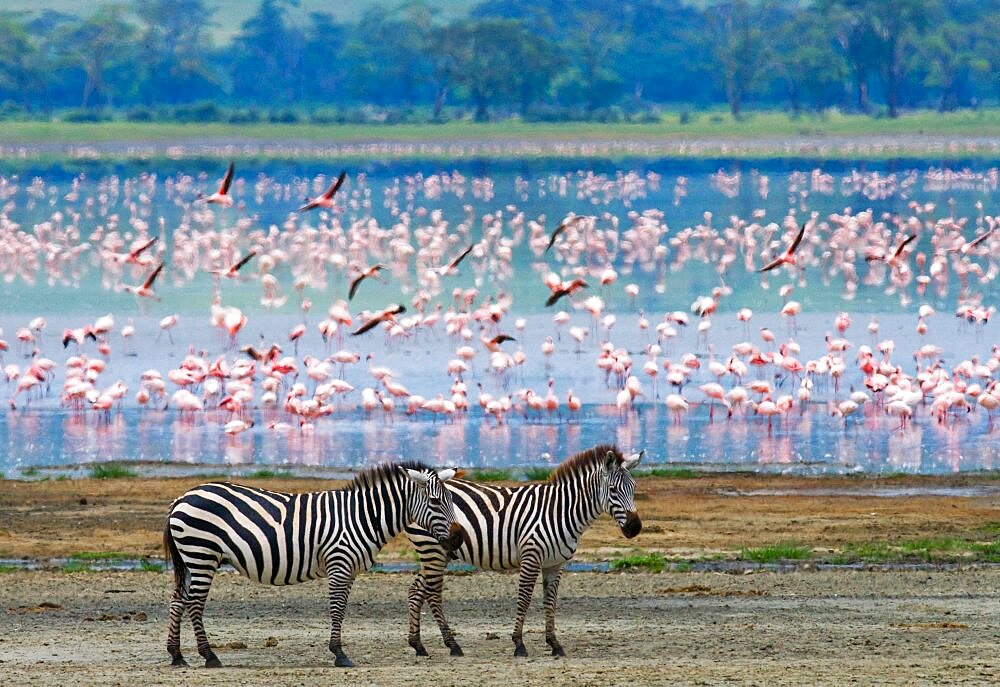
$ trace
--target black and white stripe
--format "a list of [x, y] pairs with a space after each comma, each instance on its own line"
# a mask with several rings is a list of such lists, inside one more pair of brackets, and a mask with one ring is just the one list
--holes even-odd
[[165, 546], [174, 566], [175, 586], [170, 606], [167, 647], [175, 665], [186, 665], [180, 650], [180, 624], [185, 610], [190, 616], [199, 651], [209, 668], [221, 665], [210, 646], [203, 624], [204, 605], [215, 574], [221, 564], [228, 563], [248, 578], [267, 585], [295, 584], [326, 575], [332, 627], [329, 648], [336, 656], [336, 666], [352, 666], [341, 646], [341, 628], [347, 600], [355, 575], [370, 568], [379, 550], [406, 525], [415, 521], [431, 532], [431, 539], [444, 549], [451, 549], [462, 540], [462, 530], [455, 522], [452, 499], [442, 483], [456, 475], [454, 470], [435, 471], [419, 463], [386, 464], [362, 472], [347, 486], [338, 490], [298, 494], [282, 493], [229, 483], [209, 483], [190, 490], [171, 505], [164, 533]]
[[462, 651], [446, 621], [442, 606], [443, 575], [449, 559], [454, 558], [485, 569], [502, 571], [520, 568], [516, 622], [512, 635], [517, 656], [527, 656], [522, 639], [522, 628], [538, 575], [542, 574], [547, 642], [556, 656], [565, 654], [555, 635], [555, 609], [559, 582], [563, 567], [573, 556], [582, 535], [599, 514], [608, 513], [613, 517], [626, 537], [635, 537], [641, 529], [641, 521], [635, 509], [634, 498], [635, 481], [629, 471], [641, 461], [642, 453], [625, 458], [616, 447], [601, 445], [568, 459], [554, 471], [547, 482], [512, 488], [492, 486], [464, 480], [452, 480], [445, 488], [452, 493], [456, 517], [469, 538], [452, 552], [445, 551], [427, 531], [416, 524], [407, 524], [406, 531], [420, 558], [421, 568], [409, 591], [409, 642], [419, 656], [427, 655], [420, 636], [420, 613], [426, 599], [452, 655], [461, 655]]

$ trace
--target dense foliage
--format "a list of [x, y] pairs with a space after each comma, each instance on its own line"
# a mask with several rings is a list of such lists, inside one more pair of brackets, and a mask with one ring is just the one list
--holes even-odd
[[159, 119], [187, 121], [365, 121], [438, 120], [462, 114], [481, 119], [518, 115], [528, 120], [656, 118], [659, 105], [691, 109], [725, 105], [737, 116], [747, 107], [819, 110], [830, 107], [893, 116], [903, 107], [932, 107], [944, 110], [982, 105], [1000, 99], [1000, 18], [995, 3], [966, 0], [726, 0], [694, 4], [677, 0], [491, 0], [475, 6], [467, 17], [444, 22], [433, 8], [416, 0], [391, 8], [375, 4], [355, 23], [338, 23], [331, 15], [315, 12], [293, 23], [288, 10], [298, 0], [264, 0], [228, 45], [216, 45], [211, 32], [212, 4], [206, 0], [136, 0], [129, 4], [105, 4], [83, 17], [56, 12], [0, 13], [0, 116], [96, 121], [115, 113], [137, 121]]

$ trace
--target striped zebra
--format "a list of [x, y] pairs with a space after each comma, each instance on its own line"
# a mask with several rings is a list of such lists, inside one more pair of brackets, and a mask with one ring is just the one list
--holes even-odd
[[455, 476], [455, 469], [435, 471], [420, 463], [410, 462], [399, 464], [390, 463], [365, 470], [343, 489], [300, 494], [281, 493], [230, 483], [210, 483], [192, 489], [175, 501], [170, 508], [164, 533], [164, 545], [174, 565], [174, 589], [169, 611], [167, 649], [175, 666], [187, 666], [180, 649], [180, 625], [185, 610], [189, 613], [200, 653], [209, 668], [222, 666], [210, 645], [203, 624], [204, 605], [218, 566], [227, 562], [249, 579], [268, 585], [289, 585], [326, 576], [332, 627], [329, 648], [341, 668], [353, 665], [341, 647], [341, 627], [350, 590], [356, 574], [370, 568], [378, 551], [408, 523], [416, 522], [431, 532], [431, 539], [449, 551], [463, 539], [463, 532], [455, 520], [452, 499], [443, 483]]
[[599, 445], [567, 460], [554, 470], [547, 482], [511, 488], [492, 486], [461, 480], [449, 482], [446, 489], [452, 493], [457, 520], [468, 536], [453, 552], [445, 551], [420, 524], [408, 524], [405, 531], [417, 551], [422, 566], [409, 591], [409, 643], [419, 657], [428, 655], [420, 638], [420, 614], [425, 598], [453, 656], [462, 656], [462, 651], [447, 623], [442, 606], [443, 576], [450, 557], [485, 569], [507, 571], [520, 567], [516, 618], [512, 635], [516, 656], [528, 656], [522, 638], [523, 625], [539, 572], [543, 580], [546, 640], [554, 656], [564, 656], [565, 652], [556, 637], [555, 612], [559, 581], [565, 563], [572, 558], [582, 535], [599, 514], [611, 514], [626, 538], [633, 538], [641, 531], [641, 521], [635, 509], [634, 498], [635, 481], [630, 472], [641, 460], [643, 452], [625, 458], [615, 446]]

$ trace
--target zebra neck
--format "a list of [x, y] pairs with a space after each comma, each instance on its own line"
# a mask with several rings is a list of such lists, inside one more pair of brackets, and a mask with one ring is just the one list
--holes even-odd
[[566, 518], [563, 523], [567, 531], [576, 537], [580, 536], [604, 510], [603, 505], [601, 483], [598, 474], [583, 474], [575, 478], [557, 482], [554, 486], [559, 493], [559, 502], [563, 503], [571, 516]]
[[361, 524], [368, 537], [370, 548], [373, 552], [380, 550], [386, 543], [402, 531], [406, 523], [407, 507], [411, 487], [403, 481], [384, 482], [355, 488], [353, 501]]

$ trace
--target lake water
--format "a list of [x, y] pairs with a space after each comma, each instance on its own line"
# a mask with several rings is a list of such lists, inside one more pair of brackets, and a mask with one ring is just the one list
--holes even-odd
[[[952, 415], [942, 424], [921, 405], [906, 428], [873, 403], [845, 421], [829, 410], [864, 380], [854, 361], [858, 347], [893, 339], [892, 362], [914, 375], [913, 351], [931, 343], [949, 367], [966, 358], [990, 359], [998, 338], [995, 320], [979, 327], [962, 323], [951, 314], [960, 301], [996, 304], [995, 256], [973, 253], [979, 278], [938, 282], [919, 294], [914, 283], [892, 287], [882, 265], [857, 258], [856, 292], [825, 256], [833, 239], [827, 226], [808, 238], [801, 272], [758, 275], [726, 241], [731, 216], [766, 227], [792, 211], [798, 219], [871, 209], [874, 222], [885, 220], [889, 247], [903, 231], [895, 222], [913, 215], [921, 226], [914, 249], [932, 256], [935, 223], [949, 216], [965, 219], [964, 237], [977, 234], [1000, 200], [996, 168], [956, 166], [787, 162], [551, 161], [523, 163], [409, 163], [349, 170], [342, 215], [293, 215], [303, 196], [319, 193], [338, 168], [312, 163], [237, 166], [236, 207], [206, 212], [191, 204], [196, 189], [212, 190], [226, 163], [181, 162], [154, 170], [132, 165], [38, 167], [0, 178], [3, 241], [0, 245], [0, 326], [10, 346], [3, 363], [27, 369], [31, 348], [58, 363], [47, 394], [0, 415], [0, 472], [12, 477], [38, 466], [73, 473], [92, 461], [135, 461], [142, 471], [251, 470], [264, 466], [303, 471], [341, 471], [384, 459], [415, 458], [434, 463], [510, 467], [548, 465], [603, 440], [647, 450], [649, 461], [706, 468], [805, 472], [939, 473], [996, 469], [998, 438], [984, 410]], [[287, 332], [302, 319], [300, 297], [313, 301], [297, 354], [322, 357], [343, 346], [363, 356], [342, 373], [356, 389], [334, 403], [333, 414], [303, 428], [281, 410], [248, 409], [255, 427], [233, 437], [222, 432], [230, 414], [215, 409], [184, 419], [173, 409], [140, 408], [133, 399], [143, 370], [176, 368], [191, 345], [208, 359], [239, 357], [208, 321], [215, 283], [206, 271], [263, 242], [274, 227], [268, 247], [281, 251], [273, 272], [288, 303], [277, 309], [262, 308], [260, 275], [252, 262], [245, 281], [221, 284], [222, 303], [242, 308], [249, 318], [238, 343], [280, 342], [291, 355]], [[461, 342], [438, 329], [391, 341], [378, 332], [325, 345], [315, 328], [331, 302], [346, 295], [349, 271], [328, 257], [337, 250], [361, 263], [387, 262], [386, 283], [364, 282], [351, 312], [409, 301], [422, 284], [413, 259], [393, 253], [393, 236], [419, 248], [422, 231], [444, 227], [455, 237], [442, 253], [447, 260], [490, 230], [489, 251], [474, 255], [435, 291], [429, 305], [452, 306], [452, 288], [479, 288], [478, 301], [502, 294], [513, 302], [499, 329], [486, 325], [488, 335], [502, 330], [518, 339], [504, 348], [525, 353], [525, 363], [509, 373], [492, 374], [476, 328], [471, 343], [478, 352], [464, 378], [474, 410], [460, 419], [365, 413], [359, 406], [359, 389], [378, 386], [363, 362], [369, 352], [412, 392], [428, 398], [451, 393], [446, 367]], [[698, 385], [714, 380], [705, 367], [713, 355], [725, 362], [733, 345], [747, 339], [762, 347], [760, 326], [776, 332], [776, 345], [794, 338], [803, 361], [823, 357], [834, 316], [842, 310], [852, 314], [846, 375], [836, 391], [827, 379], [816, 379], [811, 402], [775, 420], [718, 411], [712, 421]], [[107, 312], [137, 328], [130, 344], [116, 334], [98, 389], [120, 379], [130, 391], [109, 418], [90, 409], [73, 413], [58, 403], [68, 357], [81, 351], [61, 344], [62, 329], [82, 326]], [[727, 289], [706, 340], [690, 327], [676, 325], [657, 362], [695, 352], [702, 365], [682, 390], [693, 406], [677, 424], [662, 402], [669, 389], [661, 366], [657, 382], [639, 372], [665, 313], [682, 310], [720, 285]], [[168, 267], [156, 289], [162, 301], [139, 303], [114, 285], [141, 282], [150, 267], [110, 268], [100, 251], [115, 230], [128, 242], [137, 235], [158, 235]], [[586, 274], [593, 294], [616, 319], [610, 329], [563, 300], [571, 321], [555, 328], [541, 276], [551, 268], [565, 278]], [[516, 395], [525, 387], [544, 395], [550, 377], [562, 404], [561, 415], [536, 417], [510, 411], [501, 427], [476, 406], [477, 384], [494, 396]], [[595, 365], [601, 341], [629, 351], [644, 388], [635, 408], [621, 414], [615, 404], [617, 389]], [[594, 216], [587, 252], [532, 250], [528, 240], [532, 220], [550, 230], [569, 213]], [[637, 246], [628, 234], [642, 215], [655, 224], [662, 256]], [[795, 325], [779, 313], [785, 283], [804, 310]], [[14, 334], [38, 315], [48, 324], [23, 351]], [[767, 369], [774, 395], [796, 393], [799, 379]], [[925, 303], [936, 308], [925, 335], [916, 334], [916, 308]], [[573, 325], [590, 330], [581, 352], [567, 334]], [[616, 282], [602, 288], [597, 277], [609, 264], [619, 272]], [[159, 331], [158, 320], [172, 313], [180, 320], [168, 336]], [[584, 401], [571, 417], [564, 406], [569, 388]], [[547, 336], [556, 338], [556, 351], [547, 361], [538, 350]], [[734, 317], [741, 306], [756, 312], [749, 328]], [[788, 239], [768, 232], [777, 253]], [[85, 343], [82, 354], [101, 358], [93, 342]], [[865, 330], [873, 316], [880, 323], [877, 337]], [[732, 252], [739, 258], [720, 271], [721, 260]], [[640, 288], [636, 299], [623, 291], [628, 282]], [[363, 248], [349, 242], [352, 233], [369, 241]], [[652, 327], [639, 329], [641, 309]], [[292, 284], [305, 274], [301, 294]]]

